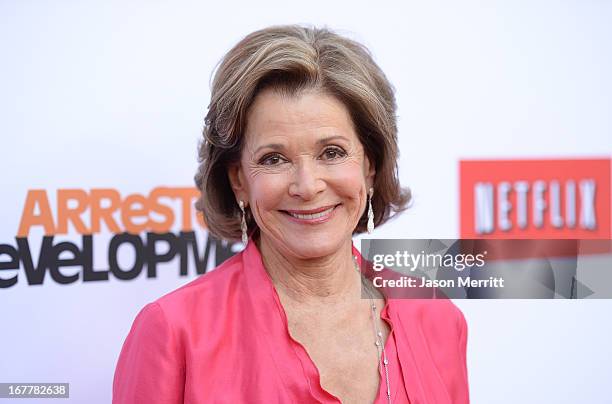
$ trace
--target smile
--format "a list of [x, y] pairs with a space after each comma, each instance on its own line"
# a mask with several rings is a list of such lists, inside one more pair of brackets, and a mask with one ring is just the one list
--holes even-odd
[[333, 212], [338, 205], [335, 205], [307, 211], [282, 211], [287, 215], [296, 220], [303, 223], [305, 222], [312, 223], [321, 223], [326, 221], [331, 218]]

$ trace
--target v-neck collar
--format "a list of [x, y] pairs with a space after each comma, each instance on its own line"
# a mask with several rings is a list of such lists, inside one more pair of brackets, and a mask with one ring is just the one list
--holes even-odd
[[[319, 371], [303, 345], [292, 337], [289, 332], [287, 317], [277, 292], [269, 275], [265, 268], [259, 251], [252, 237], [242, 254], [243, 268], [247, 282], [247, 289], [251, 299], [253, 314], [267, 346], [286, 388], [298, 396], [303, 396], [308, 393], [321, 402], [341, 402], [338, 398], [327, 391], [321, 385]], [[395, 342], [393, 349], [399, 360], [399, 373], [403, 375], [405, 364], [401, 363], [401, 352], [396, 341], [398, 332], [394, 326], [397, 322], [393, 306], [393, 299], [386, 299], [385, 304], [380, 313], [381, 317], [388, 322], [394, 335], [389, 337], [385, 343], [385, 349], [390, 349], [389, 343]], [[352, 252], [361, 268], [362, 256], [356, 247], [352, 244]], [[304, 377], [302, 381], [292, 376], [296, 367], [303, 369]], [[399, 385], [392, 386], [392, 397], [397, 397]], [[380, 380], [379, 391], [384, 391], [384, 379]], [[405, 375], [402, 380], [408, 392], [408, 386]], [[417, 367], [411, 367], [414, 372]]]

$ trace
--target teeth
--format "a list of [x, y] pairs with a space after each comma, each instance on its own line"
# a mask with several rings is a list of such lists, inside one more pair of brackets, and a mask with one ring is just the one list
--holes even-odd
[[330, 213], [334, 208], [334, 207], [331, 208], [322, 212], [317, 213], [313, 214], [301, 214], [293, 213], [289, 212], [290, 215], [296, 218], [306, 220], [310, 220], [319, 218], [324, 216]]

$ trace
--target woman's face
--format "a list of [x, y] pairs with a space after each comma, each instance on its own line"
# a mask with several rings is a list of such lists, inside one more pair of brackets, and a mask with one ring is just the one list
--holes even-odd
[[282, 95], [270, 88], [259, 93], [249, 110], [240, 164], [229, 168], [229, 176], [237, 199], [242, 199], [249, 207], [260, 230], [262, 241], [269, 244], [285, 255], [303, 259], [321, 257], [338, 251], [349, 240], [365, 208], [367, 200], [367, 190], [373, 183], [374, 169], [365, 155], [364, 150], [355, 130], [347, 108], [334, 97], [314, 92], [303, 92], [294, 97]]

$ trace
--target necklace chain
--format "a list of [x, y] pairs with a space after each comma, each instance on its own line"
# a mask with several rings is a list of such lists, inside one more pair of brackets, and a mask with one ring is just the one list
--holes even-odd
[[376, 338], [375, 343], [378, 353], [379, 366], [383, 368], [385, 376], [387, 402], [391, 404], [391, 392], [389, 378], [388, 363], [389, 363], [384, 346], [383, 335], [378, 326], [378, 322], [377, 309], [372, 292], [370, 290], [364, 277], [359, 268], [357, 261], [357, 257], [353, 255], [353, 260], [354, 266], [360, 277], [363, 288], [365, 289], [368, 295], [372, 312], [372, 317], [375, 336]]

